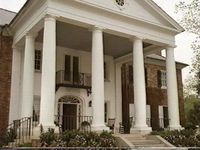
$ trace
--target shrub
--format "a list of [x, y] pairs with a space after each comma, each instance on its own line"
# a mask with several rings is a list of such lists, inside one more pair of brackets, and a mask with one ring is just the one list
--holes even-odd
[[49, 129], [48, 132], [44, 133], [41, 134], [40, 139], [41, 145], [43, 146], [50, 147], [48, 146], [66, 147], [114, 147], [116, 146], [116, 142], [115, 138], [110, 134], [112, 133], [105, 132], [105, 131], [100, 134], [98, 134], [94, 132], [89, 132], [71, 131], [66, 131], [62, 133], [59, 137], [55, 134], [53, 129]]
[[54, 129], [50, 129], [50, 127], [47, 132], [43, 132], [43, 130], [40, 136], [40, 140], [41, 146], [45, 146], [48, 147], [54, 145], [55, 145], [55, 143], [57, 139], [57, 137], [54, 131]]
[[[178, 131], [179, 130], [171, 131], [167, 131], [157, 132], [158, 135], [159, 134], [161, 136], [169, 142], [177, 147], [196, 147], [200, 146], [200, 134], [199, 129], [195, 130], [191, 129], [186, 129], [182, 130]], [[154, 133], [152, 134], [156, 134], [156, 132]]]

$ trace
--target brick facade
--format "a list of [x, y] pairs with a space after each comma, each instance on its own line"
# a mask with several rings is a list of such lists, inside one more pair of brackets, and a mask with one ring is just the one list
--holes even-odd
[[[158, 86], [157, 71], [161, 70], [165, 70], [167, 69], [163, 66], [161, 66], [150, 64], [145, 64], [145, 68], [147, 69], [147, 104], [151, 105], [151, 109], [152, 121], [151, 121], [153, 129], [158, 129], [159, 127], [159, 123], [158, 106], [160, 106], [158, 105], [167, 106], [167, 89], [162, 89], [159, 87]], [[178, 91], [179, 101], [179, 105], [180, 121], [182, 126], [186, 125], [185, 124], [185, 117], [184, 106], [183, 91], [182, 76], [181, 69], [177, 69], [177, 77]]]
[[[159, 116], [159, 106], [163, 106], [167, 107], [167, 90], [166, 88], [164, 89], [158, 86], [158, 71], [165, 70], [167, 70], [165, 66], [150, 64], [145, 64], [146, 80], [146, 86], [147, 104], [150, 105], [151, 109], [151, 125], [153, 130], [157, 130], [160, 128], [159, 121], [160, 123]], [[122, 93], [122, 104], [125, 101], [130, 103], [134, 103], [133, 86], [133, 80], [132, 82], [133, 74], [133, 70], [132, 66], [124, 64], [122, 67]], [[182, 126], [186, 125], [185, 124], [185, 120], [184, 105], [183, 93], [182, 76], [181, 69], [177, 69], [177, 77], [178, 89], [179, 103], [180, 121]], [[127, 112], [123, 110], [123, 116], [127, 117], [128, 113], [129, 106], [127, 104], [127, 106], [122, 109], [127, 110]], [[123, 124], [127, 124], [125, 119]]]
[[12, 38], [8, 36], [0, 36], [0, 138], [5, 133], [5, 129], [6, 129], [8, 125], [9, 109], [10, 90], [11, 82], [12, 58]]

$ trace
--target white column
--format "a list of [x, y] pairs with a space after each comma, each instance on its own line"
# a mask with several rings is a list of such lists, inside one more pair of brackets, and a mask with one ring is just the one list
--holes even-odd
[[121, 69], [122, 65], [121, 63], [117, 63], [115, 67], [116, 67], [116, 78], [115, 76], [116, 88], [115, 86], [116, 90], [115, 89], [116, 93], [116, 104], [115, 115], [116, 113], [115, 119], [116, 117], [115, 125], [116, 131], [119, 131], [119, 123], [122, 122], [122, 86], [121, 73]]
[[174, 129], [179, 129], [181, 128], [180, 124], [179, 113], [178, 94], [177, 87], [177, 83], [176, 68], [174, 54], [174, 48], [172, 47], [168, 47], [166, 50], [167, 57], [166, 60], [167, 79], [167, 87], [168, 105], [169, 121], [169, 128], [173, 130]]
[[132, 132], [134, 131], [145, 132], [143, 133], [147, 132], [147, 133], [151, 131], [151, 128], [148, 127], [146, 121], [146, 93], [145, 82], [144, 65], [143, 46], [143, 42], [141, 38], [139, 38], [135, 37], [133, 41], [133, 70], [134, 92], [134, 103], [135, 119], [135, 123], [134, 128], [130, 131]]
[[41, 94], [40, 113], [40, 124], [42, 124], [44, 128], [44, 129], [48, 129], [50, 127], [55, 127], [54, 122], [54, 118], [55, 118], [54, 114], [55, 94], [55, 83], [56, 63], [56, 21], [55, 17], [50, 16], [46, 16], [44, 22], [44, 26], [43, 45], [42, 71], [41, 86]]
[[9, 117], [9, 123], [13, 122], [12, 121], [20, 118], [21, 110], [19, 105], [20, 103], [20, 86], [21, 66], [21, 52], [18, 47], [14, 46], [13, 45], [13, 49], [12, 64], [12, 69], [11, 86], [11, 93], [10, 100]]
[[104, 119], [104, 63], [103, 44], [103, 34], [102, 29], [98, 27], [94, 27], [93, 29], [92, 38], [92, 97], [93, 115], [92, 130], [97, 131], [107, 130], [109, 129], [105, 126]]
[[22, 97], [21, 110], [21, 118], [26, 117], [31, 117], [33, 112], [33, 103], [34, 85], [34, 69], [35, 47], [35, 35], [28, 33], [25, 38], [25, 42], [24, 59], [23, 75], [22, 82], [22, 92], [21, 99]]

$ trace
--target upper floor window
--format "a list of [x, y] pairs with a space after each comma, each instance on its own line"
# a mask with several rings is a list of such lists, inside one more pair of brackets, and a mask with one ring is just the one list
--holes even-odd
[[162, 70], [159, 70], [157, 75], [158, 79], [158, 87], [162, 88], [166, 88], [167, 86], [167, 76], [166, 71]]
[[41, 71], [41, 64], [42, 56], [42, 52], [39, 50], [35, 50], [35, 70], [37, 71]]

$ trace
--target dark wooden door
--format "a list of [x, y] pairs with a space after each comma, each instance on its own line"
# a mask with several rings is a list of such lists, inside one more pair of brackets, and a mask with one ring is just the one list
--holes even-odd
[[63, 131], [68, 130], [73, 130], [77, 129], [77, 105], [75, 104], [64, 104], [63, 107]]
[[169, 125], [168, 110], [168, 107], [163, 107], [163, 111], [164, 119], [164, 128], [167, 128]]

